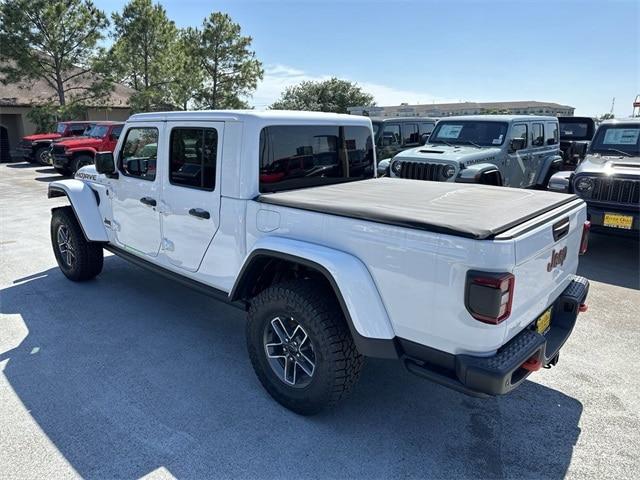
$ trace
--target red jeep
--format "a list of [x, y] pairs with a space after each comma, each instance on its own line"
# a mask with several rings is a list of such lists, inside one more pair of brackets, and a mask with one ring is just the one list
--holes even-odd
[[124, 123], [120, 122], [108, 122], [95, 122], [91, 128], [81, 137], [77, 138], [63, 139], [53, 142], [50, 149], [50, 153], [54, 168], [59, 173], [66, 175], [74, 175], [77, 170], [84, 166], [93, 164], [96, 152], [112, 152], [115, 148], [120, 134], [121, 134]]
[[48, 161], [49, 147], [54, 140], [65, 137], [72, 137], [82, 135], [92, 123], [88, 121], [67, 121], [67, 122], [57, 122], [55, 133], [46, 133], [30, 135], [23, 137], [17, 149], [17, 153], [26, 160], [33, 163], [37, 162], [43, 165], [47, 165]]

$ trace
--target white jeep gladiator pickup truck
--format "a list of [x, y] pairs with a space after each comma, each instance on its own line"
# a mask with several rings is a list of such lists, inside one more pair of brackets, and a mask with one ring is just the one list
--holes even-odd
[[138, 114], [127, 120], [114, 153], [98, 153], [94, 166], [81, 168], [74, 179], [51, 182], [49, 197], [67, 196], [71, 206], [52, 209], [51, 242], [60, 270], [72, 281], [86, 281], [99, 274], [103, 266], [103, 249], [247, 310], [247, 343], [250, 360], [262, 385], [282, 405], [300, 414], [312, 414], [340, 399], [356, 382], [365, 356], [400, 359], [412, 373], [468, 394], [480, 396], [505, 394], [520, 385], [531, 372], [554, 364], [587, 300], [588, 280], [575, 276], [579, 253], [586, 248], [588, 225], [584, 201], [572, 195], [468, 184], [440, 183], [375, 177], [375, 157], [372, 127], [367, 117], [303, 112], [202, 111]]

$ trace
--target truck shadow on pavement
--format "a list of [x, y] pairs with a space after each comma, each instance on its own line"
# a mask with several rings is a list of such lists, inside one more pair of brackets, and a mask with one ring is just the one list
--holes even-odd
[[628, 237], [591, 233], [589, 240], [589, 247], [587, 253], [581, 257], [577, 273], [591, 280], [632, 289], [640, 290], [640, 243], [638, 237]]
[[254, 375], [245, 349], [243, 312], [123, 262], [115, 257], [106, 257], [104, 272], [93, 282], [72, 284], [55, 268], [27, 277], [0, 291], [2, 314], [20, 314], [29, 332], [16, 348], [0, 354], [0, 361], [6, 361], [4, 373], [19, 400], [65, 458], [85, 478], [138, 478], [162, 467], [178, 478], [345, 478], [433, 477], [438, 478], [564, 478], [580, 433], [581, 402], [530, 380], [509, 396], [485, 400], [465, 396], [410, 375], [397, 362], [369, 360], [354, 394], [336, 408], [312, 418], [300, 417], [280, 407], [264, 391]]

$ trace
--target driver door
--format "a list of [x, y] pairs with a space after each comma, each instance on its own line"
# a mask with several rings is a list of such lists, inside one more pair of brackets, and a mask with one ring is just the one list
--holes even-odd
[[119, 151], [117, 161], [119, 178], [112, 183], [111, 195], [113, 216], [112, 227], [115, 231], [115, 239], [120, 245], [133, 253], [143, 256], [156, 257], [160, 249], [161, 237], [160, 215], [158, 208], [160, 198], [162, 169], [157, 168], [158, 160], [158, 153], [163, 152], [164, 126], [163, 122], [146, 122], [129, 126], [123, 134], [125, 138]]

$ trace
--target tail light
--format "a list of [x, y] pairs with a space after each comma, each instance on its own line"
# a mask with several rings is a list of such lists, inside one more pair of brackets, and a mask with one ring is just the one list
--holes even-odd
[[515, 277], [509, 273], [492, 273], [488, 272], [468, 271], [467, 278], [465, 296], [465, 305], [470, 314], [477, 320], [485, 323], [494, 324], [498, 324], [508, 318], [511, 312], [514, 291]]
[[582, 255], [586, 253], [588, 248], [589, 234], [591, 225], [591, 221], [585, 221], [583, 227], [582, 237], [581, 240], [579, 254]]

